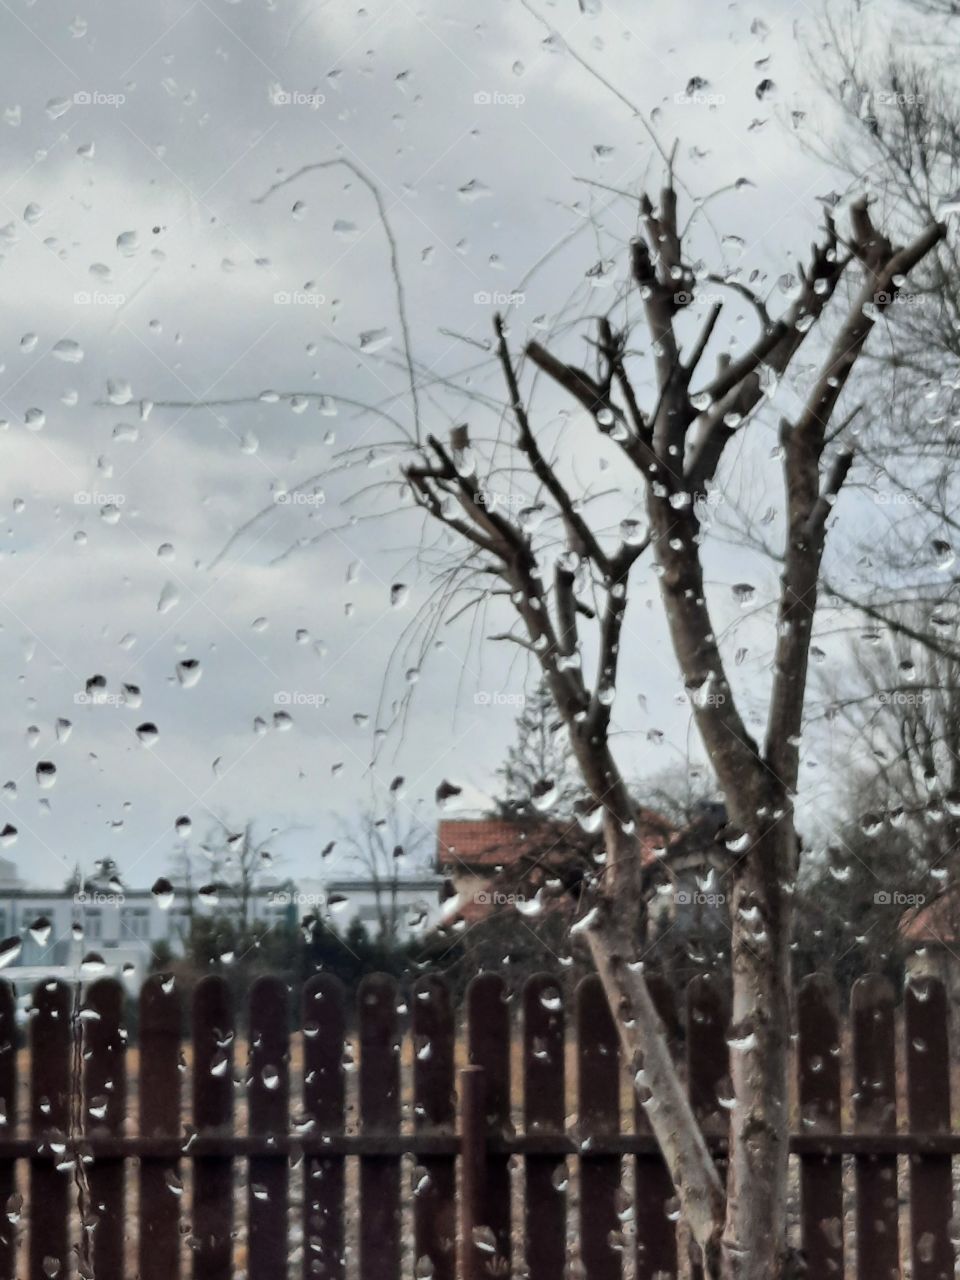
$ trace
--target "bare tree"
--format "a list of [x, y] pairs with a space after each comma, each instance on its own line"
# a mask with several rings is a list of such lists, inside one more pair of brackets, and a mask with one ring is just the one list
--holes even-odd
[[[458, 423], [446, 439], [422, 431], [423, 398], [414, 397], [412, 434], [375, 407], [399, 434], [374, 448], [345, 449], [337, 468], [368, 470], [371, 455], [394, 459], [397, 473], [378, 488], [400, 487], [425, 513], [436, 537], [421, 548], [421, 563], [438, 567], [436, 613], [465, 591], [468, 609], [491, 602], [514, 612], [514, 627], [489, 638], [515, 642], [539, 663], [567, 736], [605, 844], [601, 859], [575, 886], [584, 913], [575, 928], [585, 937], [617, 1022], [622, 1047], [679, 1196], [682, 1216], [701, 1254], [707, 1280], [785, 1280], [796, 1271], [786, 1231], [793, 918], [800, 848], [794, 810], [811, 644], [831, 515], [856, 458], [858, 404], [840, 406], [870, 335], [910, 273], [942, 242], [947, 228], [931, 218], [901, 247], [876, 227], [865, 195], [826, 212], [822, 234], [786, 285], [789, 299], [779, 315], [750, 283], [704, 266], [690, 252], [669, 156], [668, 177], [656, 204], [645, 194], [638, 199], [639, 233], [630, 245], [628, 282], [590, 335], [590, 368], [532, 340], [519, 366], [509, 348], [507, 322], [495, 321], [495, 354], [507, 391], [507, 409], [492, 439]], [[625, 658], [624, 623], [637, 563], [648, 550], [674, 656], [710, 769], [726, 808], [733, 1006], [729, 1168], [724, 1186], [690, 1105], [645, 979], [642, 960], [645, 919], [642, 858], [633, 802], [615, 747], [613, 704]], [[735, 694], [705, 583], [703, 552], [712, 532], [704, 512], [717, 488], [750, 485], [749, 457], [741, 446], [755, 434], [769, 392], [790, 378], [793, 407], [779, 424], [785, 531], [762, 741], [750, 733], [742, 696]], [[627, 477], [642, 493], [647, 528], [632, 515], [610, 527], [606, 499], [585, 485], [533, 416], [533, 384], [545, 381], [566, 395], [597, 435], [618, 451]], [[697, 306], [698, 287], [705, 281], [747, 303], [757, 321], [756, 335], [733, 353], [721, 342], [723, 305]], [[527, 493], [537, 519], [493, 499], [505, 483]], [[649, 361], [634, 339], [634, 307], [639, 306], [649, 338]], [[413, 385], [426, 376], [415, 364], [404, 319], [404, 365]], [[273, 191], [336, 163], [310, 164], [274, 185]], [[404, 294], [393, 256], [398, 308], [404, 318]], [[466, 393], [488, 415], [494, 399]]]
[[860, 819], [876, 833], [883, 827], [907, 833], [914, 853], [927, 868], [939, 868], [958, 846], [960, 828], [960, 659], [933, 649], [926, 639], [937, 630], [927, 611], [912, 608], [899, 613], [900, 629], [874, 633], [869, 644], [856, 645], [851, 669], [830, 687], [828, 706], [832, 719], [847, 721], [863, 751], [856, 765], [857, 787], [866, 793], [869, 802]]
[[[497, 322], [498, 352], [515, 426], [514, 448], [563, 528], [565, 545], [547, 585], [528, 530], [485, 497], [481, 466], [466, 426], [455, 427], [447, 443], [432, 435], [405, 473], [423, 510], [470, 549], [471, 564], [500, 579], [523, 628], [513, 638], [537, 655], [587, 787], [603, 813], [606, 860], [594, 879], [584, 930], [618, 1024], [622, 1044], [709, 1276], [733, 1280], [770, 1280], [791, 1274], [786, 1234], [792, 903], [799, 853], [794, 811], [810, 643], [829, 516], [854, 460], [848, 415], [831, 423], [865, 343], [895, 288], [945, 234], [939, 222], [927, 226], [905, 247], [896, 247], [874, 226], [865, 197], [852, 202], [845, 235], [831, 216], [799, 277], [793, 302], [775, 319], [760, 298], [751, 295], [760, 333], [738, 356], [721, 355], [712, 375], [701, 371], [722, 308], [713, 306], [700, 330], [684, 342], [678, 323], [703, 276], [686, 256], [672, 176], [655, 204], [645, 196], [639, 204], [643, 231], [631, 244], [631, 270], [652, 342], [656, 392], [644, 407], [630, 369], [629, 335], [601, 317], [594, 342], [595, 367], [586, 370], [532, 341], [526, 356], [589, 414], [599, 431], [616, 443], [645, 485], [649, 533], [611, 549], [540, 444], [501, 320]], [[641, 866], [634, 831], [632, 800], [609, 741], [611, 692], [616, 686], [631, 569], [649, 544], [674, 651], [706, 752], [730, 817], [734, 1100], [726, 1190], [687, 1102], [637, 957]], [[761, 744], [749, 733], [729, 681], [705, 592], [699, 503], [715, 482], [731, 441], [740, 440], [763, 399], [765, 379], [783, 377], [845, 279], [857, 276], [797, 413], [779, 426], [787, 525], [766, 732]], [[592, 625], [598, 661], [592, 685], [583, 669], [581, 628]], [[599, 604], [584, 605], [587, 590]]]
[[[895, 281], [877, 341], [866, 355], [864, 373], [875, 394], [868, 397], [860, 421], [858, 448], [864, 462], [862, 484], [875, 505], [866, 535], [851, 550], [858, 560], [858, 591], [828, 583], [842, 601], [906, 638], [922, 642], [943, 655], [960, 658], [957, 628], [960, 582], [955, 565], [960, 526], [956, 517], [958, 440], [954, 424], [960, 411], [960, 248], [957, 220], [951, 217], [947, 232], [907, 283]], [[865, 51], [857, 33], [826, 20], [815, 62], [821, 81], [847, 126], [826, 143], [821, 135], [807, 144], [861, 187], [866, 177], [893, 222], [915, 231], [960, 208], [960, 114], [952, 63], [921, 44], [928, 29], [905, 31], [901, 41], [876, 54]], [[924, 15], [957, 13], [950, 0], [914, 0], [913, 7]], [[957, 39], [960, 29], [948, 20], [943, 33]]]
[[397, 790], [392, 789], [382, 808], [367, 807], [354, 824], [343, 824], [338, 842], [351, 862], [359, 866], [373, 887], [377, 917], [377, 940], [390, 947], [400, 942], [403, 907], [400, 898], [403, 879], [423, 868], [433, 841], [433, 832], [414, 812], [400, 802]]
[[705, 767], [691, 760], [682, 764], [676, 763], [666, 766], [654, 774], [638, 780], [632, 787], [635, 795], [646, 805], [669, 821], [675, 828], [680, 829], [702, 818], [704, 814], [723, 807], [718, 801], [716, 784]]
[[[205, 882], [196, 886], [194, 891], [201, 901], [215, 902], [220, 915], [229, 917], [241, 933], [252, 924], [252, 905], [257, 890], [270, 872], [274, 860], [270, 847], [281, 832], [275, 828], [265, 838], [257, 839], [254, 821], [247, 821], [240, 830], [232, 830], [228, 824], [220, 822], [199, 846], [207, 862]], [[194, 877], [188, 865], [186, 878], [192, 891]]]

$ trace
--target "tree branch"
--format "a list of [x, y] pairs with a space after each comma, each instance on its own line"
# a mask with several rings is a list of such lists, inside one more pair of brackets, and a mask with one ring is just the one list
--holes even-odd
[[498, 313], [494, 319], [498, 343], [498, 354], [511, 400], [511, 404], [518, 427], [521, 447], [528, 459], [535, 476], [553, 498], [560, 510], [567, 528], [572, 549], [582, 556], [591, 559], [605, 576], [609, 575], [610, 565], [608, 558], [582, 516], [577, 512], [569, 495], [552, 466], [546, 462], [535, 439], [521, 394], [506, 342], [502, 317]]

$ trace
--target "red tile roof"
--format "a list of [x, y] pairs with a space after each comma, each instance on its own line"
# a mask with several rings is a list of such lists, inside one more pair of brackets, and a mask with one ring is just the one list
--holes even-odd
[[[582, 834], [574, 819], [570, 823], [545, 819], [540, 824], [494, 818], [441, 820], [438, 825], [437, 854], [437, 867], [494, 868], [512, 863], [524, 849], [536, 845], [539, 852], [545, 835], [553, 835], [557, 851], [562, 853], [565, 842], [580, 846]], [[644, 864], [652, 863], [674, 833], [672, 826], [663, 816], [650, 809], [640, 808], [637, 814]]]
[[[496, 819], [459, 819], [442, 821], [438, 824], [437, 863], [442, 866], [460, 863], [468, 867], [494, 867], [512, 862], [522, 849], [529, 844], [531, 833], [539, 830], [525, 823]], [[558, 838], [562, 838], [563, 827], [558, 824]]]
[[960, 939], [960, 894], [955, 886], [951, 886], [925, 905], [910, 909], [902, 916], [899, 927], [901, 935], [908, 941], [917, 945], [932, 944], [956, 945]]

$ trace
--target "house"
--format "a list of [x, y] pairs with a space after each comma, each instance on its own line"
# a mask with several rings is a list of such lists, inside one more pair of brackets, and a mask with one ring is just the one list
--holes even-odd
[[[564, 839], [565, 823], [546, 822], [534, 825], [528, 822], [495, 818], [441, 820], [438, 825], [436, 859], [437, 871], [450, 882], [453, 891], [444, 913], [444, 920], [459, 918], [471, 922], [491, 914], [498, 905], [493, 899], [497, 892], [507, 893], [506, 885], [499, 884], [505, 869], [515, 872], [522, 858], [535, 858], [534, 849], [546, 844], [548, 848], [545, 852], [562, 858], [568, 850]], [[548, 847], [555, 840], [554, 849]]]
[[[444, 917], [473, 921], [484, 917], [499, 907], [509, 906], [520, 881], [541, 881], [551, 874], [569, 877], [578, 869], [593, 864], [594, 854], [601, 848], [601, 835], [586, 833], [576, 820], [520, 820], [497, 818], [442, 820], [438, 826], [436, 860], [437, 870], [449, 879], [454, 893]], [[637, 826], [643, 863], [653, 881], [669, 875], [676, 851], [685, 870], [702, 864], [704, 853], [692, 840], [679, 843], [680, 834], [664, 816], [647, 807], [637, 806]]]
[[[575, 820], [515, 820], [500, 818], [443, 819], [438, 825], [436, 861], [437, 871], [448, 879], [453, 891], [443, 918], [446, 923], [459, 919], [472, 924], [500, 909], [513, 907], [524, 892], [554, 874], [570, 880], [578, 866], [593, 865], [594, 854], [601, 848], [601, 835], [585, 833]], [[680, 923], [686, 930], [722, 928], [726, 901], [721, 890], [711, 883], [711, 868], [718, 864], [719, 836], [727, 820], [723, 805], [704, 804], [688, 823], [677, 829], [666, 817], [649, 808], [638, 805], [636, 814], [652, 932], [660, 934]]]
[[[950, 1003], [955, 1007], [960, 1006], [960, 886], [950, 885], [930, 901], [910, 905], [900, 920], [899, 933], [908, 949], [905, 961], [906, 974], [912, 978], [937, 977], [943, 982]], [[886, 894], [887, 899], [894, 895]]]
[[701, 802], [687, 822], [670, 833], [665, 848], [657, 851], [657, 859], [649, 877], [649, 935], [654, 939], [671, 931], [681, 938], [703, 938], [729, 933], [724, 872], [730, 862], [730, 853], [726, 848], [723, 837], [727, 824], [726, 808], [722, 803]]

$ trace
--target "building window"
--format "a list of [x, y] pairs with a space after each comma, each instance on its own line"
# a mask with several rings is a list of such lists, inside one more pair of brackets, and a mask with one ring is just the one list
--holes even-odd
[[86, 912], [83, 922], [85, 937], [89, 940], [93, 940], [97, 941], [101, 940], [103, 935], [102, 928], [102, 913], [100, 909], [91, 909]]
[[145, 908], [124, 909], [121, 913], [121, 923], [122, 935], [120, 941], [130, 937], [146, 941], [149, 937], [149, 909]]

